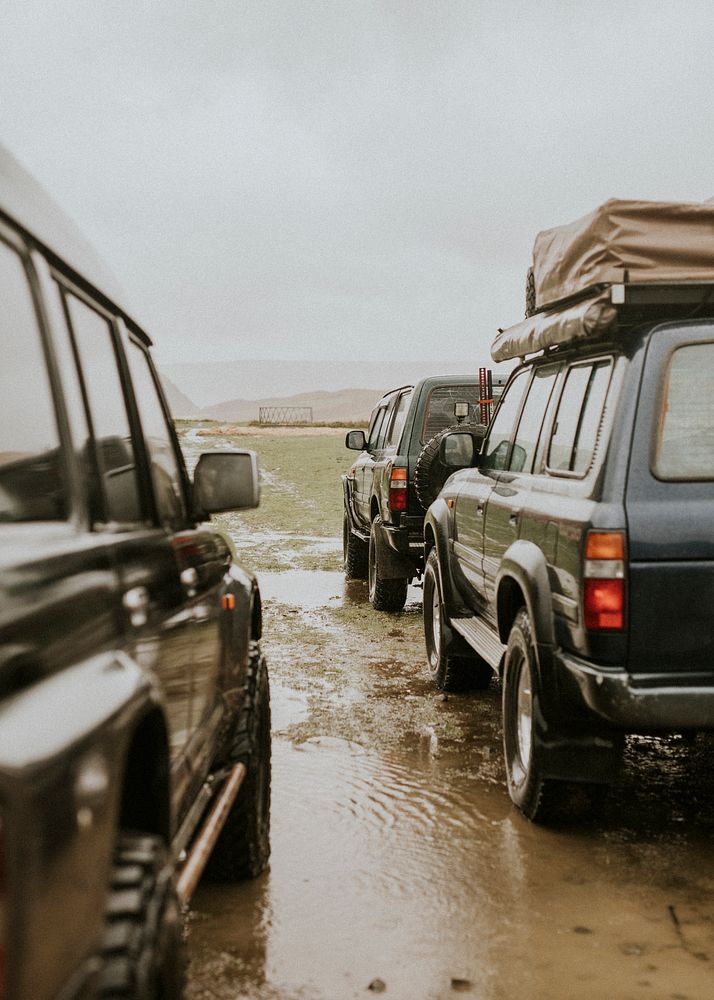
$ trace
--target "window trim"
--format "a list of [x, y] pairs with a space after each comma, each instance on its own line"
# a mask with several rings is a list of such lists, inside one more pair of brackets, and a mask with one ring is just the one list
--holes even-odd
[[[602, 433], [615, 366], [615, 356], [611, 352], [582, 358], [574, 359], [563, 367], [557, 398], [548, 430], [545, 452], [542, 458], [543, 469], [546, 474], [554, 477], [579, 481], [585, 480], [594, 468], [599, 452]], [[555, 469], [549, 465], [549, 460], [554, 428], [569, 374], [574, 368], [589, 366], [592, 372], [588, 381], [589, 386], [595, 366], [604, 361], [608, 362], [609, 374], [606, 386], [603, 405], [598, 423], [594, 448], [587, 469], [582, 473], [571, 470]], [[572, 443], [576, 444], [582, 423], [583, 415], [588, 396], [583, 399], [578, 417], [578, 425]]]

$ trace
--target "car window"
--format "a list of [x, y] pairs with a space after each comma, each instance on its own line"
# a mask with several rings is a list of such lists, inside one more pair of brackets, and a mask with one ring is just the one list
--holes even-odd
[[484, 451], [484, 457], [480, 464], [481, 468], [495, 471], [504, 469], [508, 461], [511, 441], [515, 423], [521, 404], [530, 371], [526, 369], [520, 372], [511, 383], [504, 394], [498, 409], [490, 426], [489, 432]]
[[370, 429], [367, 445], [367, 450], [374, 451], [378, 446], [379, 439], [382, 429], [386, 412], [386, 405], [378, 409]]
[[533, 462], [546, 410], [558, 371], [557, 367], [549, 366], [536, 369], [527, 396], [518, 425], [509, 466], [509, 470], [530, 472], [533, 466]]
[[479, 400], [480, 396], [478, 385], [462, 385], [438, 386], [432, 389], [427, 400], [423, 421], [421, 437], [421, 444], [425, 443], [443, 430], [455, 424], [454, 405], [457, 401], [470, 403], [470, 411], [466, 422], [478, 422], [480, 418]]
[[568, 372], [556, 415], [547, 461], [549, 469], [556, 472], [571, 472], [581, 476], [586, 473], [592, 461], [610, 374], [610, 361], [606, 360], [595, 364], [573, 366]]
[[67, 514], [67, 494], [57, 420], [40, 331], [25, 266], [19, 254], [8, 245], [0, 240], [0, 341], [2, 345], [2, 361], [0, 371], [0, 522], [11, 522], [64, 519]]
[[400, 395], [396, 407], [390, 430], [385, 442], [386, 445], [397, 445], [399, 441], [406, 417], [408, 408], [411, 401], [412, 394], [411, 390]]
[[79, 359], [93, 436], [95, 454], [101, 478], [104, 520], [121, 524], [137, 522], [141, 516], [141, 509], [134, 449], [127, 410], [121, 382], [111, 325], [104, 316], [73, 295], [67, 294], [67, 300], [72, 329]]
[[656, 432], [653, 471], [658, 478], [666, 480], [714, 480], [714, 342], [684, 346], [674, 351], [669, 363]]
[[135, 397], [150, 461], [152, 478], [159, 516], [162, 522], [172, 527], [179, 527], [186, 523], [186, 509], [183, 494], [180, 468], [173, 441], [146, 353], [139, 345], [132, 341], [127, 349]]

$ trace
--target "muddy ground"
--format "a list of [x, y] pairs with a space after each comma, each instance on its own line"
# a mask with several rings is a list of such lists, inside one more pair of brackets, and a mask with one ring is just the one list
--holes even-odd
[[[273, 712], [272, 856], [270, 870], [253, 883], [232, 886], [200, 885], [189, 917], [190, 1000], [344, 1000], [381, 993], [400, 1000], [434, 1000], [464, 994], [479, 998], [706, 1000], [714, 996], [714, 740], [701, 734], [696, 740], [630, 738], [624, 775], [600, 810], [571, 825], [548, 829], [531, 825], [510, 805], [501, 756], [500, 695], [496, 682], [486, 693], [443, 696], [429, 685], [424, 665], [420, 590], [411, 587], [406, 611], [394, 616], [373, 612], [360, 582], [345, 583], [340, 572], [338, 466], [350, 462], [338, 439], [296, 438], [261, 450], [265, 504], [255, 514], [225, 519], [244, 562], [258, 570], [265, 606], [265, 648], [272, 676]], [[326, 476], [302, 468], [316, 450]]]

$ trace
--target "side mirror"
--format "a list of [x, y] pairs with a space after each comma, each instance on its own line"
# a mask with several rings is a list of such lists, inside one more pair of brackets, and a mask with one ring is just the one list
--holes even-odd
[[234, 449], [208, 452], [200, 455], [194, 474], [194, 492], [197, 505], [206, 514], [253, 508], [259, 506], [259, 484], [257, 456], [254, 451]]
[[368, 445], [364, 431], [360, 430], [352, 430], [346, 433], [345, 444], [346, 448], [357, 451], [364, 451]]
[[446, 435], [442, 440], [439, 447], [439, 459], [442, 465], [450, 469], [458, 469], [472, 467], [480, 451], [481, 443], [485, 435], [485, 428], [480, 426], [469, 430], [455, 430]]

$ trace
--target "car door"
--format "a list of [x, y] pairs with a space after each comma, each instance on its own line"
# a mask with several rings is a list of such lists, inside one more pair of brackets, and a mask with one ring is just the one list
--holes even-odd
[[483, 515], [484, 546], [483, 551], [483, 578], [487, 615], [492, 621], [496, 621], [495, 586], [502, 559], [510, 545], [520, 537], [521, 520], [532, 486], [532, 470], [543, 423], [559, 369], [558, 365], [547, 365], [534, 368], [518, 421], [512, 445], [503, 470], [498, 476], [487, 499]]
[[368, 433], [366, 448], [359, 456], [354, 466], [356, 510], [363, 526], [367, 528], [371, 525], [370, 507], [375, 459], [379, 442], [383, 437], [388, 408], [390, 400], [386, 398], [379, 403], [372, 416]]
[[[95, 533], [108, 538], [119, 578], [126, 652], [148, 671], [152, 671], [159, 679], [164, 694], [171, 749], [172, 784], [178, 801], [190, 785], [191, 771], [187, 750], [191, 721], [192, 616], [186, 600], [186, 589], [170, 535], [158, 518], [150, 475], [131, 397], [127, 390], [128, 378], [116, 320], [82, 292], [63, 284], [61, 293], [79, 370], [91, 437], [84, 460], [88, 468], [89, 516]], [[175, 497], [176, 508], [184, 519], [183, 498]]]
[[186, 619], [190, 661], [190, 708], [187, 756], [192, 772], [192, 785], [200, 784], [205, 777], [214, 756], [224, 717], [225, 708], [222, 693], [223, 645], [221, 639], [222, 600], [225, 576], [231, 565], [231, 552], [222, 535], [204, 525], [196, 525], [188, 515], [185, 499], [185, 477], [182, 458], [171, 422], [158, 387], [158, 380], [148, 351], [137, 337], [129, 335], [126, 351], [132, 378], [132, 387], [150, 467], [157, 517], [174, 557], [184, 605], [181, 614]]
[[482, 610], [485, 599], [484, 558], [484, 539], [486, 507], [493, 489], [510, 458], [512, 438], [530, 374], [529, 369], [523, 369], [516, 375], [507, 388], [491, 423], [478, 466], [459, 475], [459, 491], [455, 499], [454, 512], [454, 557], [470, 587], [475, 610]]

